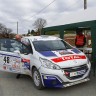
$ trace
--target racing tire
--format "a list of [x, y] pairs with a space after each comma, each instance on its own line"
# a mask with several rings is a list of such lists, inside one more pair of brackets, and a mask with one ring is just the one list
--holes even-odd
[[42, 83], [41, 76], [39, 72], [35, 67], [32, 72], [33, 77], [32, 75], [33, 79], [34, 85], [37, 89], [42, 90], [44, 87]]

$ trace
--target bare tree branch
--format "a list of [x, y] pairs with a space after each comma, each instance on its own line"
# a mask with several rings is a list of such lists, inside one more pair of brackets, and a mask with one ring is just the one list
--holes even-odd
[[46, 20], [42, 18], [38, 18], [33, 24], [34, 28], [39, 32], [40, 32], [41, 35], [41, 32], [42, 28], [46, 26], [47, 22]]
[[6, 38], [10, 37], [10, 34], [12, 34], [12, 30], [9, 28], [8, 28], [4, 25], [0, 23], [0, 35], [1, 33], [3, 37], [8, 37]]

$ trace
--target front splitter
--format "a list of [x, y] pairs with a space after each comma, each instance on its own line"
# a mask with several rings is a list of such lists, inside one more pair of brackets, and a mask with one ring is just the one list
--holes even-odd
[[73, 82], [66, 84], [63, 85], [63, 87], [67, 87], [72, 86], [78, 84], [89, 81], [91, 79], [87, 78], [85, 79]]

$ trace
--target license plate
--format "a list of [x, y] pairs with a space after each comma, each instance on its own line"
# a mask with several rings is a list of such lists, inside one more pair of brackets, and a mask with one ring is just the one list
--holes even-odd
[[85, 70], [79, 70], [81, 71], [71, 72], [70, 73], [70, 77], [81, 75], [85, 74]]

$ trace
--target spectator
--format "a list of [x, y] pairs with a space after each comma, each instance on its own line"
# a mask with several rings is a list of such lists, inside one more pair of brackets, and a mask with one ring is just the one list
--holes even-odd
[[78, 48], [83, 48], [85, 46], [86, 42], [86, 38], [83, 33], [83, 30], [81, 29], [77, 29], [76, 32], [77, 34], [75, 40], [75, 46]]
[[16, 40], [21, 41], [22, 36], [21, 38], [21, 36], [17, 34], [15, 37]]

